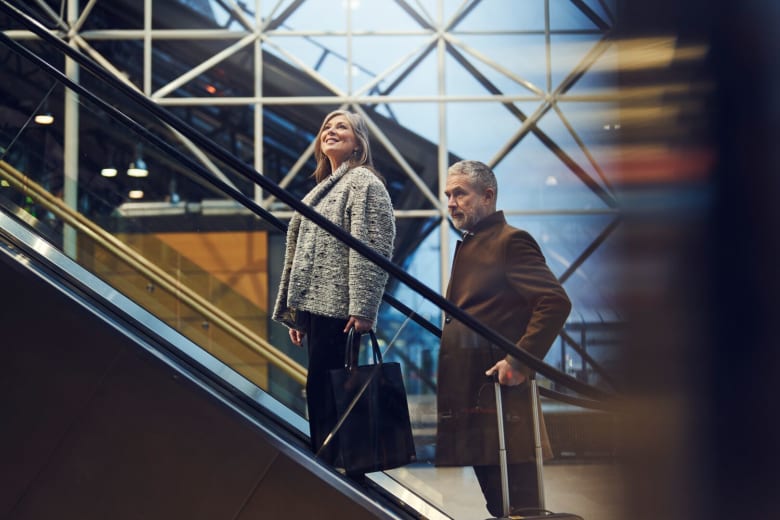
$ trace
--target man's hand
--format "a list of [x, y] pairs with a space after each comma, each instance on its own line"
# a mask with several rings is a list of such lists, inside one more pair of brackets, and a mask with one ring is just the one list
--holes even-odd
[[508, 386], [516, 386], [522, 384], [526, 379], [525, 374], [514, 368], [504, 359], [496, 363], [493, 367], [486, 371], [486, 376], [491, 376], [496, 373], [498, 374], [498, 380], [500, 384]]
[[289, 329], [289, 336], [293, 344], [297, 346], [302, 346], [302, 341], [305, 335], [305, 332], [293, 329]]

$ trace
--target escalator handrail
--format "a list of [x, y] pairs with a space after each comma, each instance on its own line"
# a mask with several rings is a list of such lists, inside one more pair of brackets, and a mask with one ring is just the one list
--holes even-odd
[[[617, 399], [616, 395], [585, 383], [559, 370], [520, 348], [461, 309], [403, 270], [398, 266], [351, 235], [266, 177], [245, 164], [206, 136], [193, 128], [169, 111], [118, 79], [98, 64], [53, 34], [38, 22], [32, 19], [5, 0], [0, 0], [0, 8], [44, 40], [54, 45], [61, 51], [116, 90], [120, 91], [159, 120], [169, 125], [238, 173], [257, 184], [270, 193], [408, 286], [478, 334], [545, 377], [574, 391], [594, 399], [607, 401]], [[7, 35], [0, 33], [0, 38], [10, 47], [28, 56], [61, 81], [98, 104], [108, 112], [133, 123], [133, 128], [159, 146], [162, 140], [121, 112], [102, 100], [24, 47], [11, 40]], [[237, 201], [262, 218], [268, 212], [245, 195]], [[207, 172], [206, 180], [212, 183], [217, 180]], [[162, 142], [164, 151], [173, 148]], [[202, 175], [202, 171], [198, 167], [197, 172]]]

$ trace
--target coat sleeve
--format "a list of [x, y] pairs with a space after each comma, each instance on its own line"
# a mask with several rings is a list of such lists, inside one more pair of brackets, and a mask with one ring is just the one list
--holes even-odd
[[[388, 259], [392, 256], [395, 234], [395, 224], [392, 203], [385, 187], [371, 171], [365, 170], [364, 176], [357, 178], [352, 190], [348, 209], [350, 213], [349, 230], [352, 235]], [[349, 315], [375, 320], [388, 277], [386, 271], [351, 248], [349, 254]]]
[[[543, 359], [565, 323], [571, 309], [571, 303], [564, 289], [549, 268], [537, 243], [527, 232], [517, 231], [508, 239], [504, 260], [507, 282], [528, 304], [531, 310], [530, 317], [524, 333], [516, 343], [517, 347], [530, 353], [539, 359]], [[529, 375], [531, 370], [511, 355], [508, 360], [516, 368]]]

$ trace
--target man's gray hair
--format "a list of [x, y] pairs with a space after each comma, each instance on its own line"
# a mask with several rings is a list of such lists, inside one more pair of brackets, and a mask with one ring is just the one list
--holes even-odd
[[496, 197], [498, 193], [497, 181], [495, 176], [491, 169], [485, 164], [479, 161], [467, 160], [462, 160], [451, 165], [448, 170], [448, 175], [463, 175], [468, 177], [469, 181], [480, 193], [484, 193], [486, 189], [492, 189]]

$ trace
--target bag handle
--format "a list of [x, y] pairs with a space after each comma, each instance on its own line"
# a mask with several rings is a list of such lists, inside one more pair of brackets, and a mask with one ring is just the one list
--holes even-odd
[[[353, 327], [348, 330], [345, 352], [345, 360], [344, 365], [347, 370], [351, 371], [357, 368], [361, 342], [362, 333], [358, 332]], [[374, 364], [383, 364], [382, 356], [374, 330], [370, 329], [367, 333], [369, 334], [371, 341]]]

